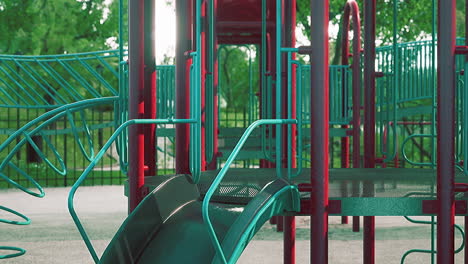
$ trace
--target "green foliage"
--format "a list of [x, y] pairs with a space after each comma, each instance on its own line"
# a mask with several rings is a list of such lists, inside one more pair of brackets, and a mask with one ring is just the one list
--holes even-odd
[[[398, 9], [397, 14], [397, 38], [399, 43], [424, 39], [429, 39], [433, 30], [432, 16], [433, 2], [437, 4], [436, 0], [420, 0], [416, 1], [406, 0], [396, 0]], [[378, 45], [390, 45], [393, 41], [393, 30], [394, 4], [394, 0], [376, 0], [376, 33]], [[303, 30], [304, 36], [310, 36], [310, 0], [297, 0], [297, 23]], [[332, 25], [341, 25], [343, 11], [346, 0], [330, 0], [329, 11], [330, 21]], [[464, 17], [465, 9], [463, 1], [458, 1], [456, 14], [457, 22], [457, 36], [464, 36]], [[360, 10], [360, 15], [363, 27], [364, 23], [364, 0], [357, 0]], [[335, 64], [338, 62], [339, 50], [333, 48], [330, 53], [338, 55], [332, 60]], [[332, 49], [334, 44], [339, 42], [339, 40], [332, 40]]]
[[[258, 58], [255, 55], [255, 46], [250, 46], [252, 58], [249, 61], [249, 52], [246, 47], [232, 46], [224, 46], [219, 53], [219, 76], [220, 74], [219, 92], [222, 99], [226, 104], [226, 108], [230, 110], [239, 111], [245, 110], [249, 101], [249, 87], [252, 85], [253, 94], [259, 90]], [[249, 78], [251, 70], [252, 78]]]
[[56, 0], [52, 1], [46, 0], [0, 0], [0, 44], [0, 53], [7, 54], [41, 55], [48, 54], [59, 54], [102, 50], [109, 49], [109, 44], [105, 43], [111, 38], [117, 41], [118, 31], [118, 1], [114, 0], [111, 4], [106, 4], [104, 0]]

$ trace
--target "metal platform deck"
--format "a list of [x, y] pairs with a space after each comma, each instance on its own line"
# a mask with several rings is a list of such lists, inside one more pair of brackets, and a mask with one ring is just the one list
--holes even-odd
[[[333, 215], [387, 216], [410, 215], [434, 215], [438, 209], [435, 201], [436, 187], [436, 170], [426, 169], [374, 168], [376, 169], [329, 169], [329, 191], [330, 203], [329, 212]], [[227, 173], [213, 199], [215, 202], [233, 204], [245, 204], [249, 201], [268, 183], [277, 178], [276, 169], [242, 169], [232, 168]], [[292, 184], [296, 184], [302, 192], [302, 209], [300, 215], [310, 214], [311, 209], [309, 205], [309, 191], [314, 188], [310, 184], [310, 169], [303, 169], [297, 177], [292, 178]], [[204, 171], [198, 187], [202, 196], [208, 189], [212, 181], [219, 171]], [[468, 215], [467, 200], [462, 193], [457, 198], [456, 210], [458, 215]], [[166, 176], [147, 177], [146, 184], [150, 189], [154, 188], [162, 181], [174, 175], [164, 175]], [[461, 173], [456, 176], [455, 183], [468, 183], [468, 177]], [[297, 174], [297, 170], [293, 170], [292, 175]], [[287, 171], [283, 169], [282, 174], [286, 175]]]

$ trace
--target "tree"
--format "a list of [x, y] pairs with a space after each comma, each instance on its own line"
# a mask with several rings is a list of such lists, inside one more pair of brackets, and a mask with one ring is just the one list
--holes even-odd
[[[110, 1], [98, 0], [0, 0], [0, 54], [27, 55], [38, 55], [65, 54], [83, 52], [108, 50], [116, 43], [118, 36], [119, 13], [118, 8], [119, 4], [118, 0]], [[99, 92], [102, 82], [95, 75], [99, 75], [116, 90], [118, 85], [117, 78], [109, 71], [104, 71], [99, 60], [87, 61], [84, 66], [79, 62], [69, 61], [65, 62], [68, 68], [52, 60], [42, 64], [31, 62], [2, 61], [1, 65], [3, 74], [0, 78], [4, 80], [5, 87], [20, 94], [40, 95], [43, 99], [36, 104], [57, 104], [61, 102], [54, 102], [54, 96], [68, 94], [63, 87], [65, 82], [75, 91], [85, 98], [92, 96], [83, 86], [79, 78], [85, 79], [89, 86], [103, 95], [109, 95], [108, 91]], [[108, 64], [117, 69], [119, 61], [115, 58], [105, 60]], [[33, 139], [40, 148], [42, 140], [40, 136], [33, 136]], [[13, 104], [20, 105], [30, 104], [20, 101], [19, 96]], [[39, 161], [40, 159], [33, 157], [29, 161]], [[17, 107], [17, 116], [21, 112]], [[61, 78], [66, 81], [56, 81]], [[29, 119], [34, 118], [28, 114]], [[33, 152], [32, 148], [29, 152]]]
[[[397, 22], [397, 36], [398, 42], [406, 42], [430, 38], [433, 29], [432, 20], [433, 0], [420, 0], [416, 1], [406, 0], [396, 0], [398, 9]], [[393, 41], [393, 16], [394, 0], [377, 0], [376, 7], [376, 24], [377, 46], [390, 45]], [[310, 36], [310, 11], [310, 0], [297, 0], [297, 23], [303, 28], [303, 32], [306, 36]], [[330, 0], [329, 13], [330, 20], [332, 25], [342, 25], [342, 20], [343, 8], [347, 0]], [[457, 36], [464, 36], [464, 3], [461, 1], [457, 1]], [[339, 62], [339, 50], [335, 45], [339, 47], [340, 39], [331, 41], [335, 44], [331, 45], [333, 50], [330, 54], [335, 54], [332, 65]], [[363, 19], [364, 1], [358, 0], [362, 21]], [[434, 1], [436, 5], [438, 1]]]
[[0, 53], [7, 54], [41, 55], [71, 53], [109, 49], [109, 42], [118, 37], [118, 1], [115, 0], [108, 5], [105, 0], [56, 0], [52, 1], [44, 0], [0, 0], [0, 41]]
[[[222, 99], [226, 104], [226, 109], [237, 111], [247, 110], [249, 98], [253, 94], [249, 94], [249, 86], [252, 85], [253, 93], [257, 92], [259, 83], [258, 72], [258, 58], [254, 55], [255, 51], [254, 46], [249, 46], [250, 50], [246, 47], [232, 46], [224, 46], [219, 52], [219, 67], [220, 83], [219, 92]], [[251, 70], [252, 76], [252, 80], [249, 79]], [[249, 54], [253, 57], [249, 59]]]

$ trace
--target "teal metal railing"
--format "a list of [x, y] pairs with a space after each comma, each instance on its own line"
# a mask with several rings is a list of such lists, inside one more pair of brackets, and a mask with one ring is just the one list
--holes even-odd
[[[275, 126], [275, 146], [276, 174], [278, 178], [283, 178], [291, 180], [292, 176], [292, 152], [290, 147], [287, 151], [288, 155], [288, 160], [286, 165], [287, 169], [287, 176], [282, 175], [281, 162], [283, 150], [282, 147], [282, 125], [287, 125], [287, 136], [288, 142], [292, 143], [292, 129], [291, 125], [295, 124], [297, 128], [298, 120], [293, 117], [293, 104], [289, 103], [287, 109], [287, 119], [282, 119], [282, 100], [281, 96], [276, 96], [275, 119], [262, 119], [252, 122], [245, 131], [234, 148], [227, 160], [216, 177], [213, 181], [205, 195], [202, 206], [202, 215], [216, 253], [221, 259], [223, 263], [234, 263], [235, 259], [232, 256], [239, 256], [240, 252], [235, 252], [228, 258], [224, 251], [211, 221], [209, 210], [209, 205], [212, 197], [222, 181], [230, 167], [236, 158], [240, 151], [255, 128], [262, 125], [270, 125]], [[287, 62], [287, 69], [288, 73], [287, 78], [287, 102], [293, 102], [292, 85], [292, 64], [298, 65], [298, 62], [292, 60], [292, 53], [298, 51], [298, 49], [281, 47], [281, 39], [282, 35], [281, 28], [277, 26], [276, 33], [276, 43], [277, 47], [276, 52], [276, 58], [282, 58], [282, 52], [286, 52]], [[282, 83], [281, 79], [282, 69], [282, 62], [276, 63], [276, 95], [282, 95]], [[276, 7], [276, 14], [277, 24], [281, 24], [281, 4], [277, 0]], [[301, 95], [301, 89], [296, 93]], [[300, 100], [295, 104], [302, 104]], [[236, 250], [243, 250], [237, 247]], [[196, 5], [200, 5], [199, 0]]]
[[263, 120], [258, 120], [252, 123], [246, 130], [242, 136], [224, 165], [216, 177], [213, 181], [210, 187], [206, 193], [203, 200], [202, 211], [203, 218], [208, 230], [210, 237], [215, 249], [217, 254], [220, 256], [224, 263], [232, 263], [225, 255], [211, 221], [209, 214], [209, 205], [212, 197], [215, 192], [219, 186], [233, 162], [248, 138], [251, 134], [253, 130], [259, 126], [264, 125], [278, 125], [297, 124], [297, 120], [293, 119], [265, 119]]
[[14, 55], [0, 55], [0, 107], [25, 108], [43, 108], [48, 109], [86, 99], [114, 96], [118, 96], [118, 67], [119, 63], [117, 50], [59, 55], [26, 56]]
[[[431, 259], [437, 253], [433, 245], [431, 245], [432, 249], [411, 249], [407, 251], [402, 255], [400, 263], [404, 264], [408, 256], [416, 253], [431, 254]], [[408, 216], [404, 216], [405, 219], [411, 223], [416, 224], [427, 225], [431, 225], [431, 240], [434, 240], [436, 236], [434, 227], [436, 223], [433, 216], [431, 216], [429, 221], [425, 220], [417, 220], [412, 218]], [[462, 227], [456, 224], [455, 223], [454, 227], [460, 233], [461, 242], [458, 248], [453, 252], [456, 254], [461, 252], [465, 247], [466, 242], [465, 239], [465, 233]], [[411, 192], [407, 194], [406, 193], [405, 197], [417, 196], [430, 197], [434, 198], [435, 194], [432, 192]]]
[[[329, 105], [330, 125], [349, 125], [352, 117], [352, 92], [351, 88], [352, 78], [352, 73], [348, 65], [330, 65], [329, 70], [329, 90], [330, 100]], [[305, 124], [310, 124], [310, 104], [311, 100], [310, 95], [310, 65], [301, 65], [301, 74], [302, 84], [302, 113]]]
[[[17, 159], [17, 155], [26, 144], [30, 144], [41, 160], [44, 161], [46, 167], [63, 176], [67, 175], [68, 169], [63, 156], [66, 153], [60, 153], [55, 143], [50, 140], [48, 135], [42, 133], [53, 124], [64, 119], [68, 120], [71, 125], [71, 131], [83, 155], [88, 159], [94, 159], [94, 144], [89, 133], [89, 125], [84, 121], [83, 110], [89, 108], [105, 105], [116, 104], [118, 97], [107, 97], [85, 100], [65, 105], [49, 111], [34, 119], [10, 135], [0, 146], [0, 154], [2, 157], [0, 164], [0, 178], [12, 186], [30, 195], [41, 198], [46, 194], [37, 180], [32, 177], [21, 165], [21, 161]], [[0, 218], [0, 222], [19, 225], [27, 225], [31, 222], [28, 217], [12, 209], [0, 205], [0, 210], [8, 212], [24, 219], [24, 221], [14, 221]], [[1, 246], [0, 249], [2, 249], [15, 252], [10, 254], [0, 255], [0, 259], [5, 258], [17, 257], [24, 254], [26, 250], [14, 247]], [[39, 148], [36, 142], [32, 138], [39, 135], [44, 141], [48, 150], [53, 154], [48, 156], [43, 148]], [[37, 190], [31, 190], [28, 186], [23, 184], [19, 181], [13, 179], [12, 174], [15, 174], [24, 179]], [[77, 122], [74, 113], [78, 113], [80, 117], [81, 121]], [[80, 138], [86, 138], [87, 146], [83, 144]], [[78, 122], [82, 126], [77, 126]]]
[[169, 124], [188, 123], [192, 124], [197, 122], [197, 120], [191, 119], [132, 119], [134, 120], [129, 120], [119, 126], [102, 148], [96, 155], [94, 159], [90, 162], [89, 166], [85, 169], [81, 175], [71, 188], [68, 198], [68, 208], [73, 220], [87, 247], [95, 263], [99, 263], [99, 259], [93, 246], [76, 212], [74, 205], [74, 198], [77, 190], [87, 178], [93, 169], [99, 161], [104, 155], [106, 151], [110, 148], [111, 144], [116, 140], [123, 131], [127, 130], [128, 127], [132, 125], [153, 124]]
[[[377, 72], [382, 72], [382, 77], [376, 80], [377, 94], [376, 102], [377, 110], [377, 121], [378, 145], [385, 162], [393, 161], [399, 153], [404, 161], [415, 166], [432, 166], [435, 162], [435, 154], [424, 161], [419, 161], [407, 153], [408, 146], [414, 144], [415, 137], [421, 139], [426, 138], [425, 151], [429, 153], [435, 153], [435, 111], [436, 97], [435, 99], [436, 73], [434, 48], [438, 41], [426, 40], [404, 43], [400, 43], [390, 46], [377, 48], [376, 57]], [[464, 92], [464, 78], [462, 74], [465, 62], [463, 56], [456, 56], [456, 69], [459, 83], [457, 91], [458, 123], [459, 131], [456, 138], [457, 146], [457, 160], [462, 160], [466, 152], [463, 137], [464, 126], [462, 121], [466, 115], [463, 98]], [[408, 121], [417, 121], [425, 124], [422, 133], [418, 132], [411, 135], [405, 135], [405, 126]], [[465, 39], [457, 38], [457, 45], [463, 45]], [[419, 158], [419, 153], [415, 156]]]
[[[23, 219], [24, 221], [11, 220], [5, 219], [0, 219], [0, 223], [3, 223], [15, 225], [28, 225], [32, 222], [31, 221], [28, 217], [12, 209], [2, 206], [0, 206], [0, 211], [8, 212], [12, 215], [14, 215]], [[22, 255], [26, 253], [26, 250], [25, 250], [21, 248], [9, 246], [0, 246], [0, 250], [3, 252], [7, 251], [6, 252], [10, 251], [10, 253], [0, 255], [0, 259], [5, 259], [17, 257]]]
[[[201, 27], [200, 23], [196, 23], [196, 34], [197, 38], [196, 43], [197, 50], [191, 53], [192, 60], [192, 64], [190, 68], [190, 119], [173, 119], [175, 103], [167, 102], [159, 109], [163, 114], [167, 114], [169, 117], [157, 119], [137, 119], [127, 120], [128, 114], [126, 113], [121, 116], [121, 121], [126, 121], [121, 123], [112, 135], [102, 148], [91, 161], [89, 165], [74, 184], [69, 194], [68, 201], [68, 208], [73, 220], [79, 231], [95, 263], [99, 263], [99, 259], [93, 246], [83, 226], [76, 213], [74, 206], [74, 198], [77, 190], [89, 175], [97, 163], [104, 155], [113, 142], [120, 139], [120, 155], [124, 154], [128, 155], [127, 144], [127, 136], [120, 136], [126, 132], [129, 126], [133, 125], [154, 124], [161, 125], [186, 123], [190, 125], [190, 156], [189, 165], [193, 183], [195, 184], [199, 182], [201, 173], [201, 77], [201, 62], [202, 58], [201, 49], [201, 41], [200, 37]], [[160, 68], [162, 74], [166, 76], [173, 76], [174, 68], [164, 66]], [[128, 96], [128, 90], [127, 81], [123, 81], [123, 85], [120, 98]], [[196, 17], [201, 18], [201, 1], [197, 0], [195, 9], [196, 13]], [[170, 100], [174, 94], [165, 89], [157, 91], [163, 95], [167, 95], [166, 99]], [[122, 72], [126, 73], [128, 70], [126, 63], [122, 63]], [[127, 164], [128, 158], [124, 158], [123, 163]], [[174, 80], [170, 82], [175, 87]], [[123, 109], [128, 112], [128, 107]], [[159, 79], [161, 87], [164, 87]], [[125, 73], [123, 78], [126, 78]]]

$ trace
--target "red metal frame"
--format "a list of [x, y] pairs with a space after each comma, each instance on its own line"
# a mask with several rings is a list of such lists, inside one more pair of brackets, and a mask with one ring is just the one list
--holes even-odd
[[[468, 11], [468, 0], [465, 0], [465, 41], [465, 45], [468, 46], [468, 12], [466, 12], [467, 9]], [[464, 225], [465, 237], [465, 241], [468, 241], [468, 235], [467, 231], [468, 227], [468, 216], [465, 216], [464, 219]], [[468, 264], [468, 250], [465, 246], [464, 253], [464, 263], [467, 264]], [[468, 55], [466, 55], [465, 58], [465, 63], [468, 62]], [[465, 193], [465, 197], [468, 196], [468, 193]], [[464, 162], [468, 162], [466, 158], [465, 158]]]
[[[364, 19], [365, 23], [364, 44], [364, 91], [365, 95], [364, 112], [364, 168], [375, 168], [375, 79], [376, 75], [375, 70], [375, 60], [376, 56], [375, 51], [375, 32], [376, 0], [364, 1]], [[364, 216], [364, 243], [363, 247], [364, 261], [365, 264], [371, 264], [375, 263], [375, 216]], [[372, 182], [364, 182], [363, 195], [369, 197], [374, 196], [374, 187]]]
[[[214, 154], [212, 160], [207, 162], [207, 170], [213, 170], [217, 169], [217, 158], [219, 157], [218, 148], [218, 144], [219, 129], [218, 125], [219, 115], [218, 111], [216, 109], [218, 109], [218, 49], [218, 42], [217, 29], [218, 28], [214, 27], [214, 34], [213, 32], [214, 38], [213, 49], [209, 51], [213, 60], [213, 72], [209, 73], [213, 75], [213, 110], [214, 108], [213, 117], [213, 136], [214, 134], [213, 143], [213, 150]], [[214, 13], [217, 14], [218, 0], [214, 0], [213, 3]], [[215, 24], [219, 24], [217, 22], [216, 15], [215, 15], [214, 22]]]
[[[437, 263], [454, 263], [454, 240], [455, 190], [466, 186], [455, 186], [454, 171], [455, 103], [455, 25], [455, 0], [438, 0], [437, 95], [437, 150]], [[313, 65], [311, 69], [311, 124], [311, 175], [310, 205], [311, 217], [311, 263], [328, 263], [328, 228], [329, 200], [328, 193], [329, 119], [328, 38], [329, 6], [328, 0], [311, 0], [311, 41], [310, 58]], [[155, 2], [151, 0], [136, 0], [129, 3], [129, 119], [156, 118], [156, 84], [154, 31]], [[140, 125], [129, 127], [129, 211], [133, 210], [145, 195], [144, 176], [156, 175], [156, 125]], [[375, 168], [375, 30], [376, 0], [364, 1], [365, 32], [364, 67], [365, 112], [364, 125], [364, 168]], [[191, 61], [187, 54], [193, 49], [193, 1], [177, 0], [178, 37], [176, 49], [177, 73], [176, 118], [189, 119], [189, 72]], [[359, 149], [360, 73], [359, 68], [360, 40], [359, 11], [355, 0], [345, 5], [345, 26], [343, 46], [343, 64], [348, 64], [349, 44], [347, 40], [350, 13], [353, 19], [355, 34], [353, 49], [353, 145], [353, 167], [359, 167]], [[177, 124], [176, 129], [176, 173], [189, 173], [189, 124]], [[375, 216], [364, 216], [364, 263], [375, 263]], [[286, 46], [295, 47], [295, 0], [282, 0], [283, 10], [287, 10], [282, 25], [289, 41]], [[294, 263], [295, 222], [293, 217], [285, 217], [285, 244], [284, 263]], [[228, 31], [243, 33], [246, 28], [259, 29], [258, 21], [247, 23], [227, 20], [220, 22], [216, 29], [222, 33]], [[276, 48], [274, 27], [268, 22], [268, 51], [261, 51], [268, 56], [268, 68], [275, 77], [274, 65], [281, 60], [273, 52]], [[249, 36], [240, 34], [230, 37], [220, 34], [220, 41], [235, 43], [259, 43], [259, 37], [254, 34]], [[248, 2], [222, 0], [220, 4], [229, 4], [241, 11]], [[343, 139], [343, 165], [348, 166], [349, 141]], [[371, 197], [375, 194], [373, 183], [364, 182], [364, 196]], [[206, 22], [202, 35], [203, 54], [206, 54]], [[202, 82], [206, 74], [206, 58], [202, 59]], [[207, 0], [205, 0], [202, 14], [206, 17]], [[275, 9], [274, 1], [268, 1], [269, 9]], [[207, 167], [202, 146], [203, 168]], [[271, 23], [275, 18], [270, 14], [267, 20]], [[286, 146], [292, 147], [295, 154], [295, 146], [285, 142]], [[217, 65], [213, 74], [217, 76]], [[206, 94], [203, 87], [202, 98]], [[206, 135], [202, 132], [203, 141]]]
[[[361, 39], [361, 25], [358, 5], [356, 1], [349, 1], [345, 4], [344, 11], [342, 43], [342, 65], [348, 65], [350, 56], [349, 49], [349, 40], [350, 16], [352, 16], [353, 28], [353, 61], [351, 66], [353, 78], [352, 79], [353, 103], [353, 115], [352, 122], [353, 128], [352, 132], [353, 140], [353, 168], [360, 168], [360, 124], [361, 90], [361, 71], [360, 67]], [[342, 155], [342, 165], [349, 167], [349, 137], [343, 138], [341, 143], [344, 148]], [[360, 220], [359, 216], [353, 216], [353, 231], [358, 232], [360, 228]], [[359, 192], [359, 187], [357, 182], [353, 182], [353, 192]]]
[[[145, 53], [145, 27], [144, 14], [145, 0], [131, 1], [129, 7], [129, 72], [128, 119], [135, 119], [144, 118], [145, 110], [144, 104], [145, 84], [145, 63], [144, 59]], [[130, 213], [137, 206], [143, 197], [145, 149], [144, 150], [145, 139], [145, 135], [143, 130], [143, 126], [133, 126], [129, 128], [128, 144], [129, 160], [128, 170], [129, 192], [129, 201], [128, 208]]]
[[[207, 64], [208, 57], [207, 48], [207, 35], [209, 34], [208, 29], [208, 16], [207, 18], [208, 5], [207, 0], [202, 0], [201, 15], [202, 22], [201, 33], [201, 110], [202, 115], [201, 118], [201, 169], [202, 171], [206, 170], [206, 136], [206, 84]], [[195, 20], [193, 23], [196, 24]]]
[[[190, 119], [190, 85], [189, 81], [190, 67], [192, 63], [189, 53], [192, 49], [193, 36], [192, 25], [192, 18], [193, 10], [192, 1], [178, 0], [176, 2], [177, 33], [176, 48], [176, 118], [181, 119]], [[189, 145], [190, 135], [189, 124], [176, 124], [176, 155], [175, 159], [176, 171], [177, 174], [190, 174], [189, 163]]]
[[311, 136], [311, 183], [312, 189], [311, 194], [311, 222], [310, 234], [311, 238], [310, 249], [310, 255], [311, 263], [327, 263], [328, 255], [328, 191], [329, 173], [328, 169], [329, 117], [329, 59], [328, 55], [329, 49], [328, 29], [329, 17], [329, 0], [311, 0], [311, 39], [310, 61], [313, 66], [310, 71], [311, 87], [311, 124], [315, 124], [311, 128], [310, 132]]
[[[295, 239], [296, 229], [295, 216], [284, 216], [283, 222], [284, 226], [284, 248], [283, 246], [284, 254], [284, 264], [294, 264], [296, 259], [295, 248]], [[291, 0], [284, 3], [283, 1], [284, 22], [285, 36], [286, 40], [285, 47], [296, 47], [296, 38], [295, 34], [296, 26], [296, 0]], [[292, 166], [295, 167], [297, 150], [296, 137], [297, 127], [292, 125], [292, 137], [291, 142], [288, 142], [287, 135], [287, 128], [285, 125], [284, 137], [283, 139], [285, 143], [286, 149], [291, 148], [291, 157], [285, 157], [292, 160], [291, 161]], [[296, 72], [293, 66], [291, 74], [291, 87], [292, 101], [284, 104], [286, 106], [291, 103], [292, 113], [292, 118], [296, 120]], [[284, 85], [284, 98], [287, 99], [287, 85]], [[285, 65], [284, 70], [287, 75], [287, 61], [284, 59]], [[287, 107], [283, 111], [285, 118], [287, 118]], [[292, 54], [292, 59], [296, 58], [295, 53]], [[283, 78], [286, 84], [288, 78]], [[283, 162], [287, 165], [287, 159]], [[287, 151], [283, 152], [287, 155]]]
[[454, 187], [454, 176], [455, 162], [454, 158], [455, 148], [454, 140], [455, 136], [455, 66], [456, 14], [455, 16], [456, 0], [438, 0], [438, 20], [437, 71], [437, 96], [438, 100], [437, 107], [437, 148], [438, 152], [437, 159], [437, 199], [438, 203], [437, 224], [437, 263], [454, 263], [454, 218], [455, 210]]
[[[154, 37], [155, 5], [155, 1], [145, 0], [144, 19], [144, 66], [145, 64], [144, 73], [144, 119], [156, 119], [157, 106], [156, 101], [157, 92], [156, 87], [156, 51]], [[145, 176], [155, 176], [157, 171], [156, 160], [156, 124], [149, 124], [144, 126], [144, 166]]]

